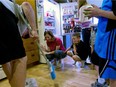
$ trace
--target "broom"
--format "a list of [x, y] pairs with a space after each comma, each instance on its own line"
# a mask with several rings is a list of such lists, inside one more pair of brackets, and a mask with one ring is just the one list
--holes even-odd
[[[39, 43], [37, 39], [36, 41], [37, 45], [42, 54], [46, 61], [49, 68], [51, 78], [52, 78], [53, 81], [56, 77], [55, 69], [51, 62], [48, 60], [43, 51], [42, 48], [41, 48]], [[18, 17], [20, 17], [25, 24], [29, 30], [30, 34], [32, 30], [32, 29], [29, 23], [25, 20], [24, 16], [20, 13], [18, 7], [15, 2], [14, 0], [13, 0], [15, 9], [15, 12], [17, 12], [16, 15], [17, 13]]]

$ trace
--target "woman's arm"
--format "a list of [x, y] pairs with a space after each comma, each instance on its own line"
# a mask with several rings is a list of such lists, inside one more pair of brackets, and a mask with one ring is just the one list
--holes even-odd
[[48, 52], [50, 52], [49, 46], [47, 49], [46, 46], [42, 45], [40, 45], [43, 51]]
[[[59, 50], [60, 48], [60, 46], [56, 46], [56, 50]], [[55, 50], [50, 52], [48, 53], [50, 54], [54, 54]]]

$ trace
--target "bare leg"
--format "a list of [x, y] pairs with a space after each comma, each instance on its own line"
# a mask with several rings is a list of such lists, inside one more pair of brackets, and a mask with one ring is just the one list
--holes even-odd
[[67, 55], [71, 57], [73, 56], [73, 53], [69, 51], [67, 51]]
[[9, 62], [7, 63], [2, 65], [3, 67], [3, 69], [7, 76], [10, 84], [11, 86], [12, 87], [25, 87], [26, 72], [26, 68], [27, 64], [26, 66], [27, 58], [28, 57], [25, 57], [18, 59], [11, 61], [13, 62]]
[[[73, 56], [73, 53], [69, 51], [67, 51], [67, 55], [71, 57]], [[76, 62], [73, 58], [74, 62], [73, 65], [75, 65], [77, 61]]]
[[74, 61], [75, 61], [73, 65], [76, 65], [77, 60], [79, 62], [81, 62], [81, 60], [79, 56], [77, 55], [73, 55], [72, 57]]
[[26, 71], [26, 69], [27, 63], [26, 65], [27, 60], [27, 57], [22, 57], [24, 58], [18, 59], [13, 61], [12, 73], [13, 73], [12, 75], [12, 79], [10, 81], [11, 87], [25, 87]]
[[79, 55], [73, 55], [72, 57], [74, 61], [81, 61], [81, 59], [77, 56]]
[[9, 62], [7, 63], [2, 65], [4, 71], [6, 75], [8, 80], [10, 81], [12, 77], [12, 70], [11, 63]]
[[111, 80], [110, 78], [110, 87], [115, 87], [116, 85], [116, 80]]

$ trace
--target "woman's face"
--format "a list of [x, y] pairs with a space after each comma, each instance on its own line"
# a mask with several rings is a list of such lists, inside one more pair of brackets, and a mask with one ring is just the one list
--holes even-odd
[[52, 41], [52, 37], [48, 34], [45, 35], [45, 40], [50, 41], [48, 42]]
[[73, 43], [75, 44], [79, 42], [80, 41], [80, 37], [73, 36], [72, 39]]

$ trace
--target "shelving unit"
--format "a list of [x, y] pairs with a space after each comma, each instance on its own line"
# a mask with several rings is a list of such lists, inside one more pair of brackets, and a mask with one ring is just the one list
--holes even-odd
[[61, 27], [62, 35], [64, 35], [66, 33], [72, 33], [74, 29], [74, 27], [76, 23], [75, 22], [75, 18], [76, 20], [78, 15], [77, 14], [78, 9], [77, 11], [77, 3], [76, 2], [74, 3], [69, 3], [71, 4], [68, 3], [60, 4], [61, 12]]
[[44, 15], [45, 15], [44, 18], [45, 30], [49, 30], [53, 32], [55, 35], [56, 31], [55, 22], [55, 17], [54, 10], [48, 10], [50, 11], [46, 11]]

